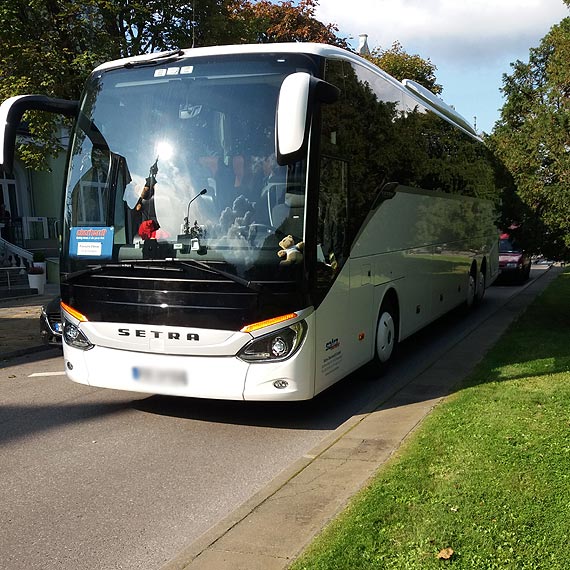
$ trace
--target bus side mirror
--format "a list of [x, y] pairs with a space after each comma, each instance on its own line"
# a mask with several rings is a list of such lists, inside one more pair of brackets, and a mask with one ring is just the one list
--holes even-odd
[[24, 113], [30, 110], [38, 110], [73, 117], [77, 116], [79, 108], [78, 102], [52, 98], [42, 95], [25, 95], [12, 97], [4, 101], [0, 106], [0, 166], [6, 173], [12, 173], [16, 141], [16, 132]]
[[279, 165], [286, 165], [302, 157], [306, 151], [311, 120], [314, 108], [316, 102], [329, 104], [335, 102], [340, 94], [340, 90], [334, 86], [322, 80], [316, 78], [305, 72], [297, 72], [286, 77], [281, 86], [278, 99], [276, 114], [276, 157]]

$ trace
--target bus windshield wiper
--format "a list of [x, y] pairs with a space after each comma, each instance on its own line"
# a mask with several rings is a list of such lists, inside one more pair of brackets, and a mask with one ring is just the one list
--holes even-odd
[[121, 263], [116, 263], [102, 264], [90, 267], [70, 273], [64, 279], [65, 282], [70, 282], [81, 276], [94, 274], [109, 268], [125, 268], [138, 266], [142, 266], [148, 269], [185, 271], [189, 268], [196, 268], [217, 274], [258, 293], [262, 292], [262, 288], [258, 285], [249, 280], [247, 280], [236, 275], [199, 260], [190, 259], [182, 261], [172, 259], [156, 260], [151, 260], [138, 259], [134, 260], [126, 260]]
[[103, 264], [99, 265], [93, 266], [73, 272], [67, 274], [64, 278], [64, 282], [70, 282], [81, 276], [86, 275], [97, 273], [102, 270], [106, 268], [121, 268], [129, 265], [127, 264]]
[[117, 269], [132, 268], [136, 266], [143, 266], [144, 268], [156, 270], [170, 271], [174, 270], [181, 271], [172, 266], [164, 267], [164, 261], [171, 261], [169, 260], [130, 260], [120, 263], [111, 263], [92, 266], [67, 274], [64, 279], [64, 282], [70, 282], [81, 276], [90, 275], [100, 272], [108, 268], [113, 269]]
[[199, 260], [191, 259], [182, 261], [178, 261], [175, 263], [190, 267], [197, 267], [206, 271], [213, 272], [258, 293], [262, 291], [262, 288], [258, 285], [249, 280], [247, 280], [236, 275], [225, 271], [207, 263]]
[[124, 66], [126, 68], [130, 68], [150, 66], [161, 65], [169, 63], [176, 60], [181, 56], [184, 55], [184, 51], [180, 49], [165, 52], [161, 52], [152, 57], [134, 61], [127, 62]]

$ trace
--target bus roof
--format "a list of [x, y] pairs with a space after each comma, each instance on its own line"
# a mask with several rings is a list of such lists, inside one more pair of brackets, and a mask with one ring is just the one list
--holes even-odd
[[398, 89], [405, 92], [419, 103], [473, 137], [478, 138], [475, 130], [467, 120], [441, 99], [424, 87], [409, 79], [405, 79], [400, 82], [380, 68], [359, 55], [339, 47], [325, 44], [306, 42], [292, 42], [286, 43], [246, 44], [211, 46], [176, 50], [168, 52], [158, 52], [110, 61], [100, 65], [95, 69], [94, 73], [148, 62], [164, 60], [170, 62], [170, 58], [183, 57], [197, 57], [227, 55], [266, 54], [309, 54], [334, 59], [341, 59], [351, 61], [366, 67], [375, 73], [380, 75]]
[[325, 44], [294, 42], [289, 43], [253, 44], [224, 45], [181, 49], [170, 52], [158, 52], [125, 58], [106, 62], [97, 67], [95, 71], [105, 70], [110, 68], [123, 67], [128, 64], [150, 61], [176, 55], [187, 57], [199, 57], [215, 55], [275, 53], [305, 53], [328, 57], [343, 57], [352, 56], [361, 62], [362, 58], [341, 48]]

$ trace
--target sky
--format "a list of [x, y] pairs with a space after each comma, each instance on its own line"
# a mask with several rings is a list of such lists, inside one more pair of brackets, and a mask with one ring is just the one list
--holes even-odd
[[370, 50], [376, 48], [389, 49], [395, 41], [399, 41], [406, 52], [430, 60], [437, 68], [436, 74], [437, 82], [443, 86], [442, 98], [482, 132], [490, 133], [499, 116], [504, 100], [500, 91], [503, 74], [511, 74], [511, 63], [519, 60], [528, 62], [530, 48], [539, 46], [541, 40], [551, 27], [565, 17], [570, 16], [570, 11], [562, 0], [320, 0], [315, 15], [323, 23], [335, 23], [339, 29], [338, 35], [347, 39], [355, 50], [358, 45], [358, 35], [367, 33]]

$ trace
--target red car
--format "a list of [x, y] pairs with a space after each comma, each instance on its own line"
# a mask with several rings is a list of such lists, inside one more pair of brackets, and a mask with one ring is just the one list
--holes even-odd
[[507, 233], [500, 235], [499, 248], [499, 270], [502, 277], [515, 279], [520, 282], [524, 282], [529, 278], [531, 266], [531, 260], [529, 255], [521, 248], [517, 244]]

